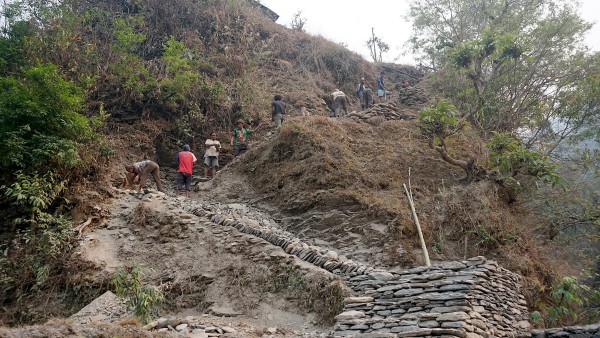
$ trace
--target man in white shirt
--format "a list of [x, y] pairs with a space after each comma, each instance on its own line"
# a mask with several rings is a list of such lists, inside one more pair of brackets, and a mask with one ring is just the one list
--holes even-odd
[[207, 139], [205, 143], [206, 149], [204, 156], [204, 162], [205, 166], [204, 171], [204, 176], [208, 178], [208, 171], [210, 167], [212, 171], [212, 178], [214, 178], [216, 174], [216, 168], [219, 166], [218, 161], [219, 152], [221, 149], [221, 144], [217, 139], [217, 135], [214, 131], [210, 136], [210, 139]]

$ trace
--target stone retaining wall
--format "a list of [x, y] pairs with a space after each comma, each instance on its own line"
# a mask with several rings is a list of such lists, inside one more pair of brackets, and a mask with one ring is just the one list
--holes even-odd
[[531, 332], [532, 338], [553, 338], [564, 337], [587, 338], [600, 338], [600, 324], [593, 324], [595, 325], [580, 326], [576, 326], [560, 328], [556, 328], [539, 330], [532, 330]]
[[378, 271], [349, 278], [348, 282], [360, 297], [347, 299], [344, 313], [337, 317], [336, 333], [340, 336], [349, 336], [365, 333], [396, 333], [402, 336], [490, 337], [527, 337], [529, 329], [528, 314], [525, 300], [520, 291], [519, 276], [482, 257], [475, 257], [463, 262], [452, 262], [428, 268], [423, 267], [397, 272]]
[[345, 299], [345, 311], [337, 317], [334, 336], [343, 337], [366, 335], [414, 336], [477, 337], [530, 337], [527, 306], [520, 290], [519, 276], [482, 257], [475, 257], [463, 262], [451, 262], [432, 267], [421, 267], [398, 272], [390, 272], [373, 268], [338, 255], [335, 251], [305, 244], [291, 234], [281, 229], [265, 215], [260, 215], [240, 205], [220, 206], [212, 204], [187, 201], [186, 209], [199, 216], [209, 217], [216, 224], [234, 227], [242, 232], [254, 235], [282, 248], [287, 252], [315, 265], [342, 276], [358, 296]]

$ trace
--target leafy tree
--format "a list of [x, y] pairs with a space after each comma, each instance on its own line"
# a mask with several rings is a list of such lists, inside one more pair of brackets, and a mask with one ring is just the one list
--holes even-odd
[[469, 120], [483, 131], [515, 132], [521, 130], [527, 130], [527, 147], [534, 147], [548, 154], [566, 137], [578, 133], [589, 120], [593, 114], [588, 105], [590, 96], [574, 101], [575, 94], [589, 76], [597, 72], [597, 56], [586, 54], [586, 48], [581, 42], [584, 34], [591, 26], [578, 15], [574, 3], [560, 0], [542, 0], [522, 1], [500, 0], [485, 1], [447, 0], [443, 1], [425, 0], [412, 0], [409, 16], [413, 21], [413, 36], [410, 41], [414, 51], [421, 55], [421, 61], [439, 72], [439, 84], [446, 95], [452, 99], [462, 113], [461, 120]]
[[447, 138], [458, 132], [464, 125], [461, 121], [459, 124], [459, 114], [455, 106], [442, 98], [434, 108], [425, 108], [419, 112], [418, 124], [424, 136], [428, 139], [428, 143], [431, 148], [436, 150], [446, 162], [459, 167], [465, 171], [466, 175], [465, 180], [469, 182], [478, 177], [485, 175], [485, 170], [480, 166], [476, 164], [474, 158], [463, 159], [456, 159], [449, 154], [447, 146]]
[[[555, 327], [561, 325], [571, 325], [576, 322], [578, 317], [577, 313], [585, 307], [592, 311], [598, 311], [595, 306], [600, 294], [600, 289], [593, 289], [586, 285], [580, 283], [576, 276], [566, 276], [561, 279], [559, 283], [553, 286], [550, 291], [549, 303], [543, 307], [542, 312], [537, 311], [532, 312], [531, 317], [533, 322], [543, 321], [544, 325], [548, 327]], [[592, 318], [593, 321], [598, 318]]]
[[[527, 149], [515, 138], [506, 133], [493, 132], [494, 136], [486, 146], [490, 149], [489, 168], [485, 167], [476, 163], [474, 158], [459, 159], [451, 155], [447, 148], [447, 139], [462, 130], [467, 122], [459, 120], [460, 115], [456, 107], [443, 98], [435, 107], [422, 109], [419, 113], [418, 125], [422, 133], [428, 140], [430, 148], [435, 149], [441, 156], [443, 160], [464, 170], [466, 174], [465, 180], [469, 182], [475, 179], [492, 178], [513, 191], [518, 191], [521, 184], [518, 176], [522, 175], [532, 177], [546, 183], [557, 184], [559, 177], [554, 164], [548, 158], [537, 151]], [[497, 171], [492, 173], [491, 168]]]
[[198, 85], [199, 75], [194, 69], [193, 54], [191, 50], [187, 48], [183, 43], [176, 40], [172, 35], [164, 46], [164, 52], [162, 59], [166, 66], [166, 76], [162, 79], [161, 84], [162, 89], [161, 93], [163, 100], [173, 102], [185, 99], [187, 95], [191, 92], [194, 87]]
[[33, 30], [30, 24], [26, 22], [18, 22], [5, 29], [0, 36], [0, 76], [18, 72], [19, 68], [26, 66], [28, 60], [25, 56], [25, 50], [27, 38], [33, 34]]
[[5, 196], [11, 200], [11, 204], [16, 207], [21, 209], [25, 213], [30, 214], [29, 219], [16, 218], [15, 222], [20, 223], [27, 221], [33, 224], [39, 219], [45, 217], [44, 213], [50, 206], [63, 190], [65, 186], [65, 181], [59, 179], [56, 175], [51, 172], [47, 172], [43, 177], [36, 173], [28, 175], [20, 171], [15, 174], [15, 181], [10, 187], [2, 186], [1, 188], [4, 192]]

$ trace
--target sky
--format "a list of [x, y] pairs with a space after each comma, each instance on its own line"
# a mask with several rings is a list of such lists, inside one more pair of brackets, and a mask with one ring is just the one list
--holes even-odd
[[[414, 58], [410, 55], [403, 55], [407, 50], [404, 43], [409, 39], [411, 32], [411, 23], [404, 17], [408, 10], [408, 0], [379, 0], [371, 3], [367, 0], [303, 0], [299, 1], [283, 0], [259, 0], [262, 4], [268, 7], [280, 16], [277, 22], [282, 25], [289, 26], [295, 13], [302, 11], [301, 17], [307, 19], [304, 28], [306, 32], [315, 35], [320, 35], [332, 41], [345, 44], [349, 49], [362, 55], [368, 60], [372, 60], [365, 42], [370, 38], [372, 28], [375, 34], [390, 46], [389, 52], [383, 56], [383, 61], [387, 62], [415, 64]], [[580, 13], [583, 19], [596, 24], [586, 37], [586, 43], [592, 50], [600, 51], [600, 0], [580, 0], [581, 4]]]

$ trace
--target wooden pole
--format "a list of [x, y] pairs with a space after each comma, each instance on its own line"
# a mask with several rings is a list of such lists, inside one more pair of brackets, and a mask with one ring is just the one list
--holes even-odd
[[372, 46], [373, 52], [374, 62], [377, 62], [377, 57], [376, 42], [376, 38], [374, 32], [374, 27], [372, 27], [372, 38], [373, 48]]
[[413, 202], [412, 196], [408, 189], [407, 190], [406, 184], [403, 184], [405, 192], [409, 201], [413, 217], [414, 220], [416, 225], [421, 246], [424, 256], [425, 264], [427, 267], [431, 266], [427, 248], [424, 239], [418, 218], [416, 212], [414, 205], [414, 200]]

